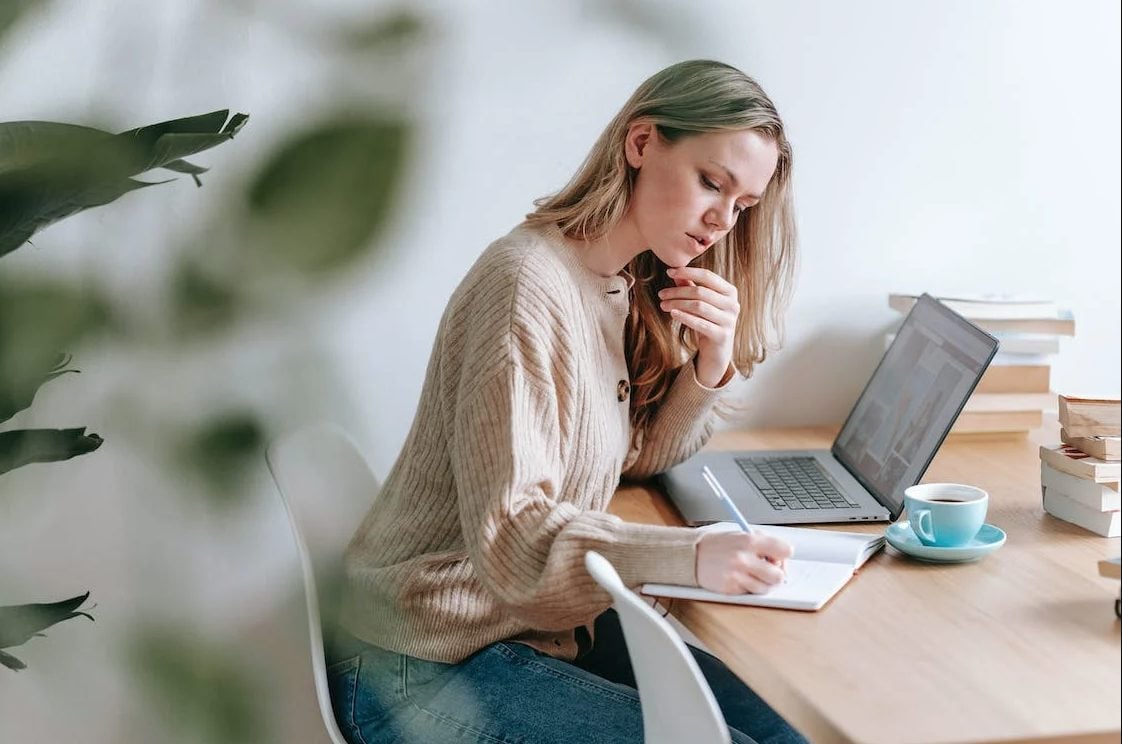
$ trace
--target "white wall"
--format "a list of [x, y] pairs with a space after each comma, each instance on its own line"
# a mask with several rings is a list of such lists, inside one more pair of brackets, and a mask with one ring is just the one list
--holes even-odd
[[[307, 392], [287, 418], [334, 417], [354, 432], [379, 471], [386, 472], [411, 422], [436, 324], [448, 295], [484, 245], [516, 224], [535, 198], [563, 185], [609, 118], [641, 79], [673, 61], [702, 56], [725, 60], [755, 75], [777, 103], [795, 148], [801, 264], [785, 345], [745, 386], [751, 425], [839, 422], [880, 355], [883, 334], [897, 319], [885, 302], [889, 291], [1010, 292], [1052, 296], [1074, 309], [1078, 336], [1064, 342], [1053, 374], [1057, 389], [1118, 392], [1120, 375], [1119, 212], [1119, 7], [1109, 0], [1050, 2], [956, 0], [774, 3], [710, 0], [681, 3], [581, 2], [417, 3], [435, 30], [413, 56], [356, 63], [324, 54], [310, 31], [363, 18], [389, 4], [339, 0], [226, 3], [219, 0], [57, 0], [24, 20], [0, 46], [0, 119], [84, 121], [118, 129], [228, 106], [253, 117], [239, 139], [195, 159], [213, 167], [202, 190], [182, 179], [70, 219], [37, 237], [36, 246], [0, 260], [0, 270], [89, 272], [128, 305], [160, 295], [161, 278], [185, 235], [233, 196], [264, 156], [292, 127], [341, 101], [385, 101], [415, 114], [420, 128], [400, 211], [384, 239], [385, 260], [366, 263], [319, 300], [260, 329], [205, 350], [161, 348], [136, 359], [108, 348], [82, 358], [83, 375], [43, 391], [24, 423], [88, 423], [110, 442], [100, 452], [67, 465], [30, 467], [0, 482], [0, 597], [55, 595], [92, 586], [103, 610], [96, 627], [62, 626], [21, 650], [33, 667], [16, 679], [0, 674], [0, 720], [23, 726], [24, 740], [144, 741], [147, 711], [134, 697], [129, 674], [101, 634], [136, 613], [178, 618], [262, 652], [243, 634], [294, 568], [287, 529], [265, 481], [241, 510], [215, 515], [135, 446], [136, 410], [159, 410], [155, 427], [189, 418], [217, 401], [255, 401], [290, 372], [289, 360], [325, 347], [334, 364], [298, 369]], [[77, 701], [60, 714], [58, 696]], [[309, 741], [293, 726], [288, 741]]]
[[1064, 342], [1053, 375], [1057, 390], [1119, 391], [1119, 287], [1119, 241], [1119, 45], [1117, 4], [992, 2], [745, 3], [732, 1], [662, 12], [682, 30], [673, 44], [644, 39], [554, 9], [547, 24], [529, 10], [466, 14], [458, 20], [434, 105], [432, 150], [422, 158], [414, 205], [401, 228], [402, 270], [377, 282], [386, 292], [359, 287], [365, 297], [338, 335], [345, 368], [352, 370], [380, 454], [395, 452], [407, 426], [442, 303], [477, 252], [527, 211], [531, 199], [561, 185], [631, 89], [643, 76], [676, 59], [707, 55], [734, 63], [762, 81], [787, 121], [796, 154], [796, 192], [801, 239], [801, 271], [789, 317], [787, 344], [746, 387], [750, 424], [777, 425], [841, 421], [879, 357], [884, 331], [898, 319], [885, 302], [890, 291], [1021, 293], [1055, 298], [1074, 309], [1078, 336]]

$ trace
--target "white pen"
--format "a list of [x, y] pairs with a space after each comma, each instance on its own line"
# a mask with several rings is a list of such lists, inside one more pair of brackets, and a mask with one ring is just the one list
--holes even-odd
[[746, 520], [707, 466], [703, 466], [701, 471], [703, 477], [710, 488], [745, 533], [750, 534], [753, 532], [753, 528]]
[[[712, 491], [723, 504], [744, 533], [752, 534], [754, 530], [725, 491], [708, 466], [703, 466], [701, 471], [704, 479]], [[767, 559], [780, 567], [784, 569], [784, 562]]]

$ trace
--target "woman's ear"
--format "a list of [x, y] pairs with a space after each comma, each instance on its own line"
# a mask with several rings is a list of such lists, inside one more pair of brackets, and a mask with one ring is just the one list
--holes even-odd
[[649, 145], [656, 134], [654, 124], [650, 122], [634, 122], [629, 125], [625, 138], [625, 154], [628, 164], [633, 168], [640, 169]]

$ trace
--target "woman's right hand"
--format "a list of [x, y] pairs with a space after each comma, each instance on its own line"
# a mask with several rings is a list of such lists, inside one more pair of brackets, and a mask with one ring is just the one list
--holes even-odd
[[773, 586], [782, 582], [785, 576], [783, 562], [794, 554], [792, 546], [784, 540], [762, 533], [726, 532], [716, 532], [705, 535], [698, 543], [696, 573], [699, 586], [708, 590], [726, 594], [765, 593]]

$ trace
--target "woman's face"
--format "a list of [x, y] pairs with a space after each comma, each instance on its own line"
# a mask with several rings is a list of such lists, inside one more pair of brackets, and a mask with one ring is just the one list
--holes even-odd
[[776, 143], [752, 130], [721, 131], [688, 136], [673, 143], [662, 141], [651, 123], [635, 123], [629, 129], [625, 143], [628, 163], [638, 170], [627, 215], [645, 249], [650, 249], [665, 264], [671, 267], [685, 266], [729, 232], [743, 211], [758, 203], [776, 168], [779, 153]]

